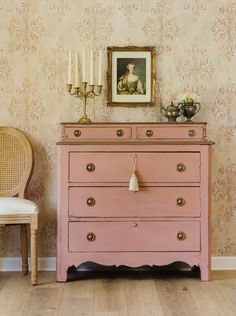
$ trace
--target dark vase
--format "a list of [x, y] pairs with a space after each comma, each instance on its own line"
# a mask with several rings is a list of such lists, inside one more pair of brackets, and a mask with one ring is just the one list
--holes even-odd
[[183, 103], [178, 103], [178, 105], [183, 116], [187, 118], [186, 122], [191, 122], [191, 118], [199, 111], [201, 107], [200, 103], [194, 102], [181, 102]]

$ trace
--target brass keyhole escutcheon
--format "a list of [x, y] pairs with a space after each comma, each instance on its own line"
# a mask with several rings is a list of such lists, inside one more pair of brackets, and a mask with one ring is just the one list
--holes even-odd
[[185, 203], [185, 199], [182, 197], [177, 197], [176, 202], [177, 205], [179, 206], [183, 206]]
[[183, 232], [181, 231], [177, 233], [177, 239], [182, 241], [183, 240], [186, 238], [186, 234]]
[[186, 168], [184, 164], [182, 163], [178, 163], [176, 168], [178, 172], [183, 172]]
[[124, 131], [122, 129], [118, 129], [116, 133], [118, 137], [122, 137], [124, 135]]
[[153, 135], [153, 131], [151, 130], [147, 130], [146, 133], [147, 138], [148, 137], [152, 137]]
[[93, 197], [89, 197], [87, 200], [87, 205], [90, 206], [94, 206], [95, 204], [95, 199]]
[[92, 163], [88, 163], [86, 167], [87, 171], [89, 172], [93, 172], [95, 169], [95, 165]]
[[197, 134], [196, 133], [194, 129], [189, 129], [188, 132], [188, 136], [193, 137]]
[[76, 137], [80, 137], [81, 135], [81, 131], [79, 130], [75, 130], [74, 133], [75, 138]]
[[89, 232], [87, 235], [87, 240], [93, 242], [91, 241], [95, 241], [96, 237], [96, 236], [93, 232]]

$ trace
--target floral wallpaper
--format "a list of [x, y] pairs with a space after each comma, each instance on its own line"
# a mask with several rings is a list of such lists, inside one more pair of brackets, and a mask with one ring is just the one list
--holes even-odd
[[[230, 0], [52, 0], [20, 0], [14, 1], [0, 0], [0, 112], [0, 124], [15, 126], [25, 131], [33, 144], [35, 155], [35, 166], [27, 196], [40, 205], [40, 256], [56, 256], [56, 143], [60, 138], [59, 122], [64, 121], [77, 121], [82, 111], [81, 101], [68, 95], [65, 89], [67, 70], [67, 49], [82, 51], [82, 47], [94, 48], [97, 60], [100, 48], [104, 52], [103, 79], [105, 83], [106, 60], [105, 56], [106, 46], [145, 45], [155, 45], [157, 49], [157, 106], [152, 108], [106, 108], [106, 85], [103, 94], [94, 101], [89, 101], [88, 112], [94, 121], [163, 121], [160, 112], [160, 104], [167, 104], [174, 99], [176, 92], [187, 87], [201, 95], [203, 107], [194, 120], [208, 122], [208, 137], [216, 142], [213, 151], [212, 184], [212, 255], [236, 256], [236, 90], [236, 0]], [[15, 227], [0, 227], [0, 256], [16, 256], [20, 255], [19, 233]]]

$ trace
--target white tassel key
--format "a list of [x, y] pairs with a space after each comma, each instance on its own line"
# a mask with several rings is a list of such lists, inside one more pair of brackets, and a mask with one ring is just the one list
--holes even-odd
[[136, 192], [139, 191], [139, 185], [138, 180], [136, 174], [136, 156], [133, 156], [133, 169], [132, 174], [130, 180], [129, 186], [129, 190], [132, 191]]

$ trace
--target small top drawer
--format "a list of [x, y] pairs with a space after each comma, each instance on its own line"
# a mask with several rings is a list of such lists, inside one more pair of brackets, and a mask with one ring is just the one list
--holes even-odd
[[204, 133], [203, 126], [195, 125], [190, 125], [182, 126], [184, 125], [179, 126], [176, 124], [172, 126], [170, 124], [167, 126], [138, 126], [136, 130], [137, 132], [137, 139], [153, 140], [170, 139], [185, 139], [189, 140], [194, 139], [204, 139], [205, 137]]
[[97, 127], [89, 126], [85, 127], [81, 126], [77, 126], [73, 127], [66, 126], [64, 129], [64, 140], [112, 140], [131, 139], [132, 137], [132, 128], [130, 127], [118, 127], [120, 126], [114, 127], [107, 127], [101, 126], [103, 127], [95, 126]]

